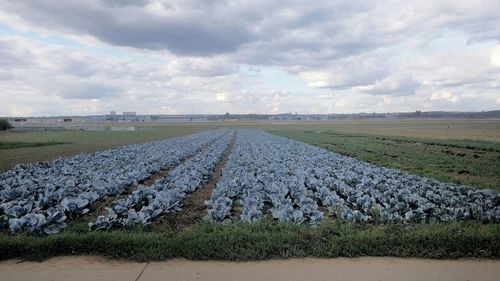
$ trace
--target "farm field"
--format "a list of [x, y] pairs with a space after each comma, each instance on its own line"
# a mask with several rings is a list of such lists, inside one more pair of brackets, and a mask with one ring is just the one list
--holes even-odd
[[[210, 126], [202, 125], [174, 125], [176, 124], [162, 127], [148, 126], [139, 126], [137, 131], [130, 132], [124, 131], [45, 131], [23, 132], [0, 132], [0, 147], [5, 147], [5, 149], [0, 149], [0, 170], [9, 168], [18, 163], [26, 163], [50, 160], [59, 157], [70, 156], [79, 153], [91, 153], [96, 151], [124, 145], [139, 143], [180, 136], [197, 132], [211, 128]], [[36, 143], [49, 144], [49, 146], [37, 146]], [[20, 147], [24, 143], [24, 147]]]
[[375, 165], [398, 169], [447, 182], [451, 182], [483, 188], [489, 188], [500, 190], [500, 142], [493, 142], [469, 140], [445, 140], [424, 138], [384, 136], [340, 132], [326, 129], [328, 130], [278, 131], [270, 130], [274, 134], [297, 140], [323, 148], [327, 150], [366, 161]]
[[[137, 130], [133, 132], [101, 131], [60, 131], [17, 133], [0, 133], [0, 145], [10, 149], [0, 149], [0, 170], [12, 167], [16, 164], [48, 160], [61, 156], [68, 156], [78, 153], [87, 153], [123, 145], [179, 136], [204, 130], [224, 127], [258, 129], [266, 130], [278, 135], [296, 139], [331, 151], [358, 158], [374, 164], [403, 170], [444, 181], [474, 186], [481, 188], [500, 189], [500, 152], [500, 120], [419, 120], [417, 121], [340, 121], [323, 123], [319, 122], [278, 123], [266, 122], [219, 122], [157, 125], [147, 124], [137, 125]], [[51, 146], [29, 147], [33, 142], [49, 144]], [[17, 147], [28, 141], [27, 147]]]
[[270, 1], [263, 3], [236, 1], [97, 0], [91, 1], [18, 0], [0, 2], [0, 243], [0, 280], [178, 280], [495, 280], [500, 281], [500, 31], [500, 0], [470, 1]]
[[[500, 120], [496, 119], [478, 120], [462, 120], [458, 119], [446, 120], [424, 119], [422, 120], [362, 120], [358, 121], [344, 120], [322, 123], [313, 122], [301, 125], [293, 124], [279, 123], [280, 125], [274, 127], [283, 130], [293, 131], [305, 128], [308, 130], [333, 130], [338, 132], [359, 134], [414, 137], [447, 140], [451, 139], [458, 140], [474, 140], [483, 141], [500, 142]], [[273, 128], [266, 127], [267, 131]]]
[[381, 166], [399, 169], [443, 181], [474, 186], [474, 187], [500, 189], [500, 131], [500, 120], [429, 120], [381, 121], [346, 121], [332, 123], [286, 124], [259, 127], [271, 133], [311, 144], [334, 152], [353, 157]]
[[[376, 166], [299, 142], [256, 130], [217, 129], [177, 138], [134, 145], [37, 164], [20, 166], [0, 176], [1, 226], [5, 229], [0, 236], [0, 257], [5, 258], [21, 257], [35, 259], [71, 253], [92, 254], [141, 260], [158, 260], [176, 257], [237, 260], [312, 256], [317, 257], [379, 255], [445, 258], [470, 257], [497, 257], [500, 247], [500, 212], [498, 192], [490, 189], [477, 189], [438, 181]], [[278, 134], [291, 131], [282, 129]]]

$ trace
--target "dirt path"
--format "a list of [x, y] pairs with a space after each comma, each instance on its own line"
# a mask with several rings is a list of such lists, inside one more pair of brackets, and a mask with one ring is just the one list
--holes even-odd
[[139, 280], [143, 281], [150, 280], [160, 281], [165, 280], [185, 281], [190, 280], [237, 280], [241, 281], [258, 280], [283, 281], [306, 280], [310, 281], [341, 280], [438, 280], [442, 281], [451, 280], [500, 280], [500, 260], [433, 260], [378, 257], [323, 259], [305, 259], [277, 260], [253, 262], [225, 262], [174, 260], [163, 262], [141, 263], [108, 260], [98, 257], [59, 257], [50, 259], [42, 263], [34, 262], [18, 262], [14, 260], [0, 262], [0, 280], [35, 280], [39, 281], [52, 280], [90, 280], [94, 281], [105, 280]]
[[217, 164], [214, 170], [214, 173], [206, 184], [199, 188], [185, 199], [182, 212], [162, 216], [155, 224], [156, 227], [160, 229], [166, 228], [175, 231], [180, 231], [185, 228], [200, 222], [207, 213], [207, 210], [204, 202], [209, 199], [220, 177], [235, 143], [237, 132], [234, 131], [230, 143], [224, 152], [224, 156]]

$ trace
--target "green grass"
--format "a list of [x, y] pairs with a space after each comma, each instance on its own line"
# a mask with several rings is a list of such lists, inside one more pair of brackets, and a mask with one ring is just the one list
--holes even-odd
[[500, 225], [486, 225], [475, 222], [452, 223], [429, 225], [375, 225], [353, 224], [334, 221], [315, 227], [304, 225], [276, 224], [271, 222], [263, 222], [246, 224], [236, 223], [226, 225], [203, 223], [176, 234], [151, 230], [147, 231], [133, 231], [123, 230], [107, 232], [85, 232], [81, 233], [68, 231], [60, 234], [46, 237], [35, 237], [23, 235], [12, 236], [7, 234], [0, 234], [0, 259], [19, 258], [33, 260], [40, 260], [55, 256], [66, 255], [99, 255], [112, 258], [143, 261], [160, 260], [175, 258], [185, 258], [195, 260], [253, 260], [310, 257], [330, 258], [335, 257], [384, 256], [433, 258], [460, 258], [467, 257], [500, 258]]
[[63, 142], [51, 140], [52, 141], [40, 142], [0, 142], [0, 150], [14, 149], [18, 148], [37, 147], [51, 146], [54, 145], [68, 144], [71, 142]]
[[381, 166], [399, 169], [424, 176], [431, 177], [441, 181], [458, 183], [483, 188], [492, 188], [500, 191], [500, 143], [494, 142], [467, 140], [436, 140], [425, 138], [379, 136], [339, 132], [330, 130], [320, 131], [302, 131], [272, 130], [271, 133], [290, 138], [314, 145], [328, 150], [359, 159]]

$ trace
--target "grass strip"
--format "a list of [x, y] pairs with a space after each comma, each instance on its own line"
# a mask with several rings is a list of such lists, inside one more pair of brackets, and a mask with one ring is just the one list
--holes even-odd
[[303, 225], [277, 224], [271, 222], [219, 224], [202, 223], [178, 233], [162, 232], [153, 229], [145, 230], [119, 230], [108, 232], [79, 232], [69, 231], [56, 235], [46, 237], [0, 234], [0, 256], [2, 260], [16, 258], [31, 260], [41, 260], [55, 256], [68, 255], [98, 255], [111, 258], [142, 261], [156, 261], [174, 258], [185, 258], [193, 260], [231, 260], [235, 261], [314, 257], [324, 258], [343, 257], [378, 256], [412, 257], [450, 259], [470, 257], [493, 258], [500, 258], [500, 224], [487, 225], [476, 222], [464, 222], [440, 224], [388, 225], [371, 225], [344, 223], [336, 221], [326, 223], [318, 227]]
[[69, 144], [72, 142], [49, 141], [45, 142], [9, 142], [4, 141], [0, 142], [0, 150], [4, 150], [20, 148], [35, 147], [39, 147], [56, 145]]

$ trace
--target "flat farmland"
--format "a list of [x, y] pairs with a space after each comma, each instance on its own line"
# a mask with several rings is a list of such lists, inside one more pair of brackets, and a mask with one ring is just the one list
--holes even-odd
[[347, 121], [331, 124], [310, 124], [306, 126], [283, 125], [268, 129], [272, 133], [304, 142], [338, 153], [366, 161], [381, 166], [403, 170], [444, 181], [484, 188], [500, 189], [500, 120], [425, 120], [423, 121], [359, 121], [355, 122]]
[[[291, 257], [386, 256], [446, 258], [475, 257], [498, 258], [500, 239], [497, 174], [498, 142], [472, 139], [465, 135], [458, 139], [447, 139], [383, 135], [385, 122], [365, 121], [351, 123], [351, 132], [341, 130], [348, 122], [314, 123], [226, 122], [198, 124], [140, 125], [134, 132], [76, 131], [9, 133], [2, 135], [7, 147], [0, 152], [42, 151], [53, 148], [53, 153], [40, 159], [26, 152], [27, 162], [50, 159], [64, 155], [57, 150], [66, 147], [68, 155], [82, 152], [82, 145], [95, 154], [84, 154], [55, 161], [17, 167], [2, 174], [0, 255], [3, 259], [14, 258], [38, 259], [74, 253], [142, 260], [161, 260], [179, 257], [193, 259], [248, 260]], [[369, 125], [378, 134], [354, 132], [360, 127]], [[456, 185], [468, 181], [471, 186], [494, 189], [480, 189]], [[444, 172], [450, 173], [449, 178], [442, 178]], [[483, 129], [492, 125], [486, 120]], [[423, 123], [421, 127], [436, 125]], [[458, 166], [445, 166], [449, 162]], [[419, 167], [433, 167], [428, 170]]]
[[118, 146], [180, 136], [205, 130], [225, 127], [255, 129], [262, 129], [272, 133], [305, 142], [328, 150], [364, 160], [377, 165], [400, 169], [440, 180], [486, 188], [500, 189], [500, 120], [456, 120], [348, 121], [341, 120], [332, 122], [218, 122], [171, 124], [134, 124], [137, 130], [132, 132], [120, 131], [49, 131], [13, 133], [0, 133], [0, 169], [7, 169], [18, 163], [25, 163], [49, 160], [62, 156], [68, 156], [79, 153], [89, 153]]
[[101, 150], [120, 146], [169, 138], [190, 134], [211, 128], [211, 126], [201, 125], [187, 125], [171, 124], [173, 125], [154, 126], [144, 125], [136, 126], [137, 131], [80, 131], [76, 130], [56, 131], [9, 132], [0, 132], [0, 170], [9, 168], [19, 163], [27, 163], [39, 161], [45, 161], [60, 157], [68, 156], [80, 153], [90, 153]]
[[420, 175], [434, 178], [439, 180], [478, 187], [500, 189], [500, 143], [483, 141], [467, 140], [446, 140], [410, 137], [379, 136], [354, 133], [345, 133], [327, 129], [320, 131], [316, 130], [292, 131], [269, 131], [275, 134], [304, 142], [338, 153], [363, 160], [376, 165], [408, 171]]
[[354, 121], [346, 120], [337, 121], [329, 123], [293, 123], [276, 125], [279, 130], [287, 130], [291, 131], [306, 128], [309, 130], [331, 130], [339, 132], [361, 134], [389, 136], [417, 137], [423, 138], [447, 140], [451, 139], [456, 140], [472, 140], [496, 142], [500, 142], [500, 120], [495, 119], [487, 120], [435, 120], [429, 119], [427, 120], [387, 120], [383, 121], [375, 120]]

